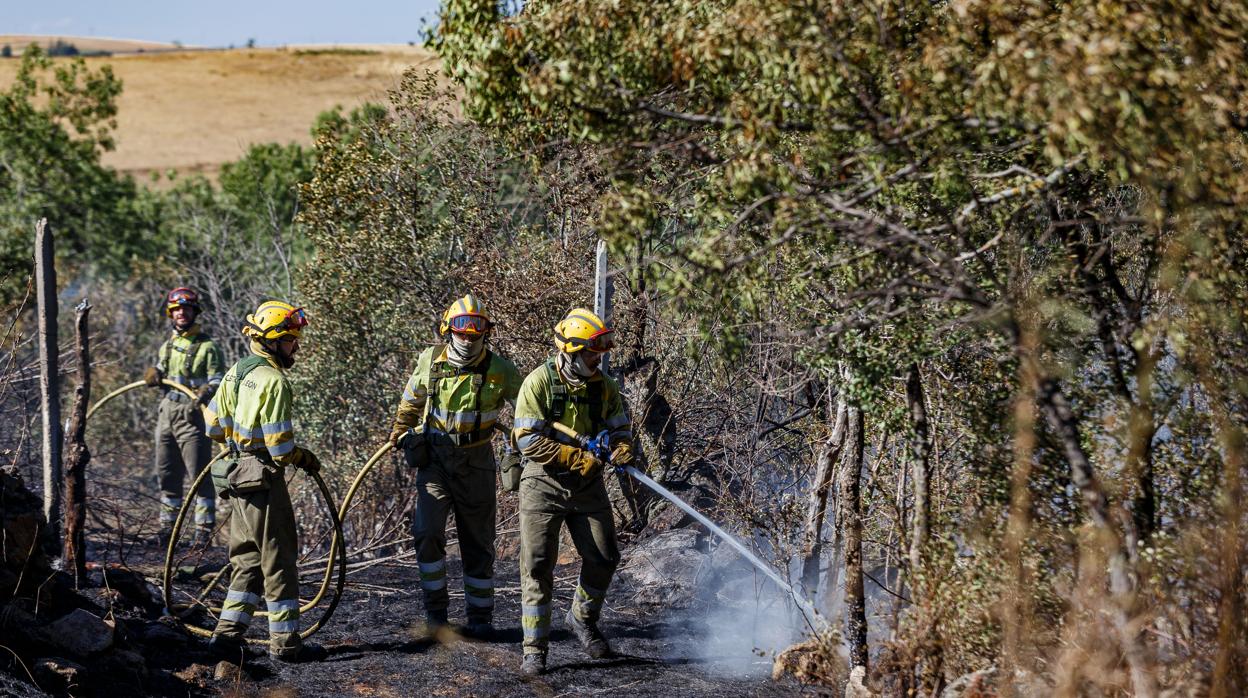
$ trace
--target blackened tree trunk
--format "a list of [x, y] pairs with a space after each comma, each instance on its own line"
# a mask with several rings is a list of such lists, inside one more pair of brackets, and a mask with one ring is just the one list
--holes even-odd
[[863, 550], [862, 546], [861, 479], [865, 439], [863, 414], [858, 406], [850, 406], [847, 415], [847, 442], [839, 494], [842, 500], [843, 521], [842, 526], [845, 544], [845, 636], [849, 646], [851, 666], [868, 666], [867, 631], [865, 609]]
[[911, 542], [909, 553], [909, 558], [912, 574], [917, 574], [920, 570], [929, 534], [930, 524], [930, 463], [932, 451], [926, 407], [921, 375], [917, 364], [911, 364], [906, 387], [908, 408], [912, 430], [911, 448], [914, 501]]
[[85, 299], [76, 308], [75, 336], [80, 380], [76, 388], [69, 427], [69, 442], [66, 455], [65, 482], [65, 522], [63, 555], [66, 569], [74, 573], [76, 586], [82, 587], [86, 580], [85, 535], [86, 501], [85, 469], [91, 457], [85, 442], [86, 416], [91, 391], [91, 371], [88, 322], [90, 305]]

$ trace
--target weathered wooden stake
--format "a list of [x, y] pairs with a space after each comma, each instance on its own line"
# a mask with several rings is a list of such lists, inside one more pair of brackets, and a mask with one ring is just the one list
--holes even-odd
[[62, 464], [61, 453], [62, 434], [60, 413], [57, 320], [58, 312], [53, 237], [47, 226], [47, 219], [43, 218], [36, 224], [35, 247], [35, 267], [37, 294], [41, 400], [44, 503], [45, 518], [54, 533], [59, 534], [62, 502], [61, 497]]
[[86, 500], [85, 469], [91, 457], [85, 442], [86, 414], [90, 399], [91, 377], [88, 318], [92, 306], [85, 298], [76, 308], [75, 336], [80, 379], [76, 388], [69, 426], [69, 444], [67, 452], [65, 475], [65, 533], [63, 553], [65, 569], [74, 573], [76, 586], [81, 587], [86, 580], [85, 534]]
[[[613, 288], [612, 280], [608, 273], [608, 265], [607, 246], [604, 240], [599, 240], [596, 249], [596, 261], [594, 311], [607, 325], [611, 326], [611, 320]], [[605, 374], [609, 374], [609, 353], [603, 355], [600, 370]]]

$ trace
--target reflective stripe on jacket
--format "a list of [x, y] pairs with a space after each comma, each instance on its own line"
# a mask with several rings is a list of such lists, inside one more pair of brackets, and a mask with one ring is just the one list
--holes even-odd
[[[580, 447], [574, 440], [548, 427], [553, 415], [554, 391], [552, 391], [552, 372], [543, 364], [531, 372], [524, 380], [516, 404], [513, 435], [522, 454], [529, 460], [540, 465], [566, 466], [561, 453], [560, 445]], [[603, 429], [609, 430], [612, 445], [632, 440], [631, 422], [622, 399], [617, 381], [598, 372], [579, 388], [575, 389], [563, 382], [568, 395], [563, 415], [558, 421], [587, 437], [595, 437], [595, 422]], [[602, 382], [602, 413], [597, 420], [591, 418], [588, 401], [590, 385], [596, 382]], [[564, 381], [555, 369], [554, 380]]]
[[[478, 428], [483, 437], [479, 441], [487, 441], [504, 401], [515, 401], [521, 383], [518, 371], [511, 361], [490, 351], [490, 363], [480, 381], [478, 402], [476, 378], [480, 373], [470, 366], [458, 369], [448, 362], [446, 345], [438, 345], [425, 350], [418, 359], [416, 367], [405, 385], [399, 404], [394, 425], [396, 429], [411, 428], [422, 431], [422, 418], [426, 417], [426, 401], [430, 399], [429, 386], [431, 372], [436, 384], [436, 391], [428, 408], [426, 423], [430, 431], [455, 434], [467, 434]], [[480, 415], [479, 427], [476, 419]]]
[[292, 393], [288, 380], [273, 358], [253, 341], [251, 353], [266, 359], [266, 363], [259, 366], [248, 373], [240, 384], [236, 377], [239, 363], [234, 364], [225, 375], [221, 388], [209, 405], [206, 412], [206, 432], [213, 440], [225, 443], [238, 451], [255, 451], [265, 448], [275, 461], [283, 465], [287, 463], [295, 447], [292, 419]]

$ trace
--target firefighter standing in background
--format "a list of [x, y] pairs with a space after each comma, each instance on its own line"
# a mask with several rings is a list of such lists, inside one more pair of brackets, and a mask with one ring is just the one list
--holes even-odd
[[597, 625], [605, 594], [620, 559], [610, 504], [603, 478], [604, 463], [572, 439], [548, 426], [557, 421], [579, 434], [593, 436], [608, 430], [612, 447], [610, 462], [621, 467], [633, 461], [631, 428], [617, 382], [599, 371], [602, 355], [612, 347], [612, 330], [593, 312], [580, 308], [570, 311], [555, 329], [557, 354], [525, 377], [516, 406], [513, 433], [522, 455], [523, 469], [519, 489], [519, 501], [523, 647], [522, 673], [533, 676], [545, 672], [551, 613], [554, 568], [557, 562], [560, 527], [566, 523], [583, 566], [565, 622], [592, 658], [608, 657], [612, 650]]
[[[198, 398], [192, 399], [178, 390], [167, 389], [160, 404], [155, 435], [155, 470], [160, 492], [160, 543], [166, 544], [176, 516], [182, 504], [184, 477], [189, 473], [192, 481], [211, 459], [211, 446], [206, 434], [201, 407], [211, 400], [222, 379], [225, 366], [221, 350], [197, 322], [201, 309], [197, 294], [190, 288], [180, 287], [168, 292], [164, 311], [173, 325], [173, 335], [160, 346], [157, 363], [146, 370], [143, 380], [151, 387], [162, 387], [162, 379], [171, 380], [194, 390]], [[195, 544], [208, 544], [215, 521], [216, 500], [212, 484], [206, 477], [195, 496], [194, 520], [196, 525]]]
[[454, 512], [462, 560], [467, 635], [486, 638], [493, 632], [496, 486], [496, 465], [490, 438], [504, 400], [514, 402], [521, 382], [515, 364], [485, 347], [493, 325], [481, 304], [471, 293], [453, 303], [445, 312], [438, 330], [448, 341], [423, 351], [406, 385], [394, 421], [390, 442], [402, 448], [408, 463], [417, 469], [418, 496], [413, 529], [428, 629], [432, 635], [447, 624], [449, 600], [446, 569], [446, 526], [449, 513]]

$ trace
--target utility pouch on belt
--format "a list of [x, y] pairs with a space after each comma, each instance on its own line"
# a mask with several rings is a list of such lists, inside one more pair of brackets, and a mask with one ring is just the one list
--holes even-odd
[[265, 463], [255, 456], [250, 454], [245, 454], [239, 458], [236, 468], [231, 471], [228, 477], [229, 495], [240, 495], [270, 489], [266, 471], [268, 467]]
[[505, 454], [500, 464], [500, 480], [504, 491], [513, 493], [518, 492], [523, 470], [523, 466], [518, 454]]
[[404, 457], [408, 466], [415, 469], [424, 469], [430, 462], [429, 445], [424, 433], [412, 431], [403, 440]]
[[230, 487], [229, 478], [231, 474], [238, 466], [238, 457], [233, 455], [221, 458], [212, 463], [210, 470], [210, 474], [214, 488], [218, 496], [223, 499], [228, 498], [230, 491]]

